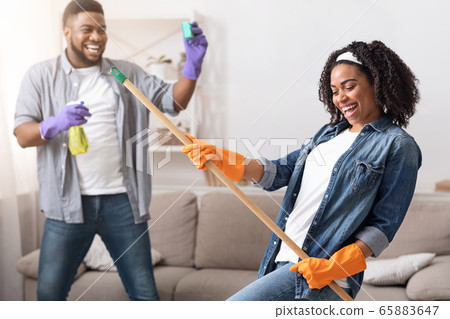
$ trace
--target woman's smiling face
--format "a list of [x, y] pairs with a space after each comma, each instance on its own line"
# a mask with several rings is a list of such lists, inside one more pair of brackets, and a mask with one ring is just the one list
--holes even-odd
[[341, 111], [352, 127], [350, 130], [354, 132], [360, 131], [364, 125], [372, 122], [382, 117], [383, 114], [380, 107], [376, 105], [373, 87], [369, 82], [367, 76], [364, 74], [355, 66], [347, 64], [339, 64], [332, 70], [331, 75], [330, 87], [333, 95], [333, 103]]

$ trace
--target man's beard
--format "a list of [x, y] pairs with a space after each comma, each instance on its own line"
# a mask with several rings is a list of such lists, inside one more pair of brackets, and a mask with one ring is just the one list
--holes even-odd
[[83, 63], [89, 66], [93, 66], [97, 64], [100, 60], [102, 56], [102, 54], [100, 55], [97, 61], [93, 61], [88, 59], [83, 52], [78, 49], [74, 44], [72, 39], [71, 38], [70, 45], [72, 50]]

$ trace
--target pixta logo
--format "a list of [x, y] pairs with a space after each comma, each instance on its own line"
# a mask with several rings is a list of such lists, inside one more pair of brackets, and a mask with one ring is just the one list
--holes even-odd
[[[134, 168], [138, 171], [152, 175], [154, 174], [155, 168], [160, 169], [171, 161], [171, 155], [170, 148], [164, 146], [165, 143], [171, 140], [171, 136], [167, 135], [164, 136], [160, 133], [149, 129], [145, 129], [140, 132], [126, 141], [126, 167]], [[165, 155], [163, 159], [155, 161], [154, 156], [154, 152], [161, 148], [164, 148]]]
[[[288, 160], [287, 155], [294, 150], [302, 148], [303, 152], [298, 153], [303, 160], [314, 161], [317, 166], [321, 166], [326, 165], [325, 160], [319, 150], [312, 144], [310, 139], [306, 139], [300, 146], [297, 138], [267, 138], [252, 140], [247, 138], [233, 139], [215, 139], [204, 139], [202, 140], [219, 148], [225, 148], [231, 151], [240, 153], [251, 158], [256, 159], [263, 157], [270, 159], [279, 159], [278, 165], [288, 165]], [[141, 172], [153, 175], [155, 171], [161, 169], [171, 161], [173, 155], [170, 147], [163, 145], [174, 137], [171, 135], [164, 135], [159, 132], [146, 129], [140, 132], [126, 141], [126, 165]], [[217, 152], [212, 160], [222, 160], [222, 152]], [[227, 159], [230, 165], [235, 164], [236, 158], [230, 155]], [[242, 146], [238, 151], [238, 144]], [[158, 156], [154, 155], [158, 151]]]

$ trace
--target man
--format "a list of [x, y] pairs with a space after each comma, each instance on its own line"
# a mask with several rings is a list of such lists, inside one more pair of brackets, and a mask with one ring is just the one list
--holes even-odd
[[[37, 146], [38, 170], [41, 209], [46, 215], [46, 219], [40, 254], [37, 295], [39, 300], [62, 300], [66, 299], [78, 267], [83, 260], [96, 233], [100, 235], [116, 264], [120, 277], [131, 300], [158, 300], [151, 260], [149, 235], [147, 231], [148, 210], [151, 193], [150, 175], [136, 170], [136, 152], [127, 152], [125, 142], [148, 127], [148, 110], [109, 73], [110, 66], [116, 66], [162, 111], [175, 115], [186, 107], [193, 93], [208, 43], [200, 28], [194, 22], [193, 27], [194, 39], [185, 42], [186, 62], [180, 79], [174, 84], [168, 84], [153, 76], [149, 76], [137, 65], [125, 61], [113, 60], [102, 57], [107, 41], [105, 21], [101, 4], [93, 0], [79, 0], [68, 3], [63, 16], [63, 29], [67, 44], [66, 50], [58, 57], [33, 66], [24, 77], [16, 108], [14, 132], [21, 147]], [[73, 156], [68, 149], [68, 128], [83, 124], [90, 146], [89, 152]], [[125, 164], [127, 153], [132, 154], [133, 168]]]

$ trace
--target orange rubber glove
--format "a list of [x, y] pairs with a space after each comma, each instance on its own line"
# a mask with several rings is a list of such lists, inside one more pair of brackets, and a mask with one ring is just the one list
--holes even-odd
[[365, 258], [360, 248], [355, 244], [351, 244], [341, 249], [332, 255], [330, 259], [326, 259], [310, 257], [305, 259], [290, 267], [289, 271], [294, 272], [299, 271], [307, 281], [311, 289], [319, 289], [324, 287], [331, 283], [333, 280], [345, 278], [358, 273], [366, 269], [366, 265]]
[[207, 169], [205, 163], [210, 160], [229, 178], [234, 181], [239, 182], [242, 178], [245, 169], [244, 162], [244, 156], [238, 153], [227, 150], [226, 149], [218, 148], [204, 141], [196, 139], [195, 137], [185, 134], [194, 144], [184, 146], [182, 150], [193, 162], [196, 165], [198, 169]]

